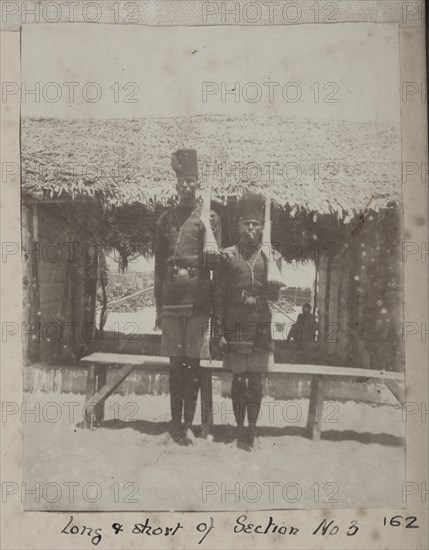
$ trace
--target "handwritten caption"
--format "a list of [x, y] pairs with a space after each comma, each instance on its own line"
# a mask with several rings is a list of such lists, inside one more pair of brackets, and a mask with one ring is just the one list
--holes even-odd
[[[248, 521], [247, 514], [242, 514], [236, 518], [232, 528], [233, 534], [251, 534], [277, 536], [296, 536], [303, 532], [308, 533], [308, 526], [303, 529], [294, 525], [288, 525], [284, 522], [275, 522], [273, 516], [268, 516], [265, 522], [256, 524]], [[112, 523], [111, 532], [114, 536], [121, 535], [143, 535], [147, 537], [177, 537], [185, 526], [179, 521], [170, 525], [156, 525], [148, 518], [144, 518], [141, 522], [137, 522], [131, 525], [122, 524], [118, 522]], [[324, 519], [311, 527], [311, 534], [315, 536], [327, 537], [341, 534], [351, 538], [360, 531], [360, 526], [357, 520], [353, 519], [345, 523]], [[101, 542], [103, 537], [102, 528], [82, 525], [71, 516], [67, 524], [61, 531], [61, 534], [89, 537], [92, 544], [96, 546]], [[382, 528], [410, 528], [414, 529], [419, 528], [417, 516], [384, 516], [382, 523]], [[207, 520], [194, 525], [197, 543], [201, 545], [215, 527], [214, 518], [210, 516]]]

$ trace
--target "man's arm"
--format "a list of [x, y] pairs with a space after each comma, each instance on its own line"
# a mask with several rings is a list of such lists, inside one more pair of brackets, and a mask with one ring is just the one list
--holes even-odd
[[[280, 285], [278, 280], [271, 282], [269, 280], [267, 289], [268, 295], [268, 299], [274, 302], [278, 300], [280, 296], [280, 292], [284, 285]], [[271, 261], [275, 263], [278, 271], [278, 275], [282, 275], [282, 269], [283, 259], [280, 253], [273, 248], [271, 248], [270, 254], [266, 261], [270, 262]]]
[[216, 269], [217, 264], [220, 258], [220, 254], [215, 254], [216, 245], [220, 251], [221, 243], [221, 223], [220, 218], [215, 211], [210, 211], [210, 224], [216, 243], [208, 243], [209, 245], [208, 253], [206, 253], [204, 258], [205, 264], [208, 269]]
[[221, 246], [221, 220], [219, 216], [216, 212], [212, 211], [210, 213], [210, 221], [213, 233], [215, 237], [217, 244], [220, 249]]
[[219, 343], [223, 337], [223, 325], [225, 316], [227, 296], [228, 274], [228, 259], [225, 253], [221, 253], [220, 261], [214, 273], [214, 277], [213, 281], [214, 285], [213, 294], [213, 335], [215, 340]]

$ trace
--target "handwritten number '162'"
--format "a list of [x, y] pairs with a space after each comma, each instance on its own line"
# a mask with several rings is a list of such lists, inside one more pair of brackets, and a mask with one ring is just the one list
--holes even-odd
[[[417, 520], [416, 516], [410, 516], [405, 518], [401, 515], [397, 515], [390, 518], [385, 517], [383, 522], [384, 526], [390, 526], [395, 527], [402, 526], [406, 528], [419, 528], [419, 526], [415, 524]], [[405, 520], [405, 526], [404, 522]]]

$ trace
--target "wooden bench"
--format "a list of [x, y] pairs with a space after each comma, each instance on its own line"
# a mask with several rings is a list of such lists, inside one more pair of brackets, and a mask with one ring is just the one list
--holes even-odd
[[[160, 373], [169, 372], [169, 361], [167, 357], [96, 352], [81, 359], [80, 363], [88, 367], [86, 401], [86, 410], [84, 427], [93, 429], [97, 420], [104, 419], [104, 404], [106, 400], [130, 374], [135, 368], [142, 369], [147, 372]], [[305, 364], [290, 364], [276, 363], [267, 375], [271, 377], [286, 377], [293, 374], [311, 375], [311, 389], [309, 410], [307, 422], [307, 429], [312, 439], [320, 440], [324, 397], [323, 384], [324, 380], [333, 380], [366, 381], [370, 380], [383, 382], [401, 404], [405, 401], [404, 382], [404, 375], [400, 373], [387, 371], [376, 371], [367, 369]], [[223, 368], [222, 361], [201, 360], [201, 369], [200, 373], [201, 385], [202, 436], [206, 437], [210, 434], [213, 423], [213, 408], [212, 375], [231, 372]], [[107, 382], [107, 367], [114, 367], [118, 368], [111, 380]]]

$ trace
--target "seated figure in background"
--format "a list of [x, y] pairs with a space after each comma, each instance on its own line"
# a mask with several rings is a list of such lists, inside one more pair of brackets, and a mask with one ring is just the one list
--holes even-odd
[[302, 305], [302, 313], [299, 314], [296, 323], [291, 328], [288, 335], [287, 340], [297, 342], [299, 348], [305, 347], [309, 344], [315, 342], [317, 325], [315, 315], [311, 313], [311, 306], [308, 302]]

